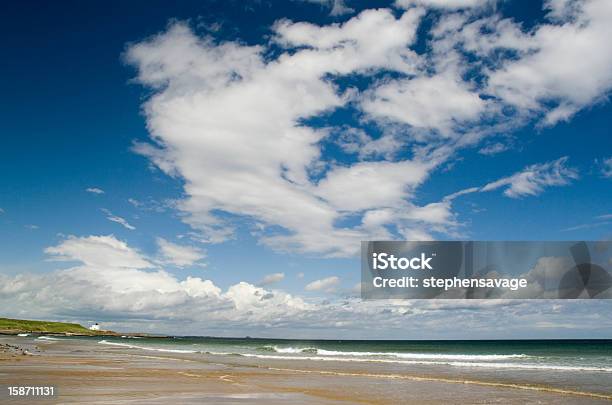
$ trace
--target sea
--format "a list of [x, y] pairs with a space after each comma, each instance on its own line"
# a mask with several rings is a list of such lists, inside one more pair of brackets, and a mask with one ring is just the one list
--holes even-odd
[[[492, 381], [505, 383], [601, 393], [612, 396], [612, 340], [436, 340], [432, 341], [398, 340], [303, 340], [196, 337], [136, 338], [125, 337], [84, 338], [109, 348], [119, 348], [132, 350], [136, 353], [155, 352], [194, 357], [249, 361], [258, 364], [281, 364], [285, 367], [314, 370], [334, 370], [367, 372], [371, 376], [399, 376], [408, 374], [414, 376], [433, 376], [465, 381]], [[37, 339], [73, 339], [42, 336]]]
[[200, 353], [216, 355], [228, 355], [270, 359], [325, 361], [368, 362], [413, 365], [441, 365], [460, 368], [514, 369], [572, 371], [584, 371], [612, 373], [612, 340], [520, 340], [412, 341], [366, 340], [302, 340], [196, 337], [144, 338], [113, 338], [100, 339], [99, 344], [123, 346], [148, 351], [183, 353]]

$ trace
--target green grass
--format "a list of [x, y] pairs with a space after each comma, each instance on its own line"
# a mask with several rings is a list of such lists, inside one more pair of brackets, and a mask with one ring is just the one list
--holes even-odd
[[44, 321], [22, 320], [4, 318], [0, 318], [0, 331], [4, 331], [24, 333], [30, 332], [49, 333], [71, 333], [93, 335], [97, 333], [91, 331], [79, 324], [73, 323], [51, 322]]

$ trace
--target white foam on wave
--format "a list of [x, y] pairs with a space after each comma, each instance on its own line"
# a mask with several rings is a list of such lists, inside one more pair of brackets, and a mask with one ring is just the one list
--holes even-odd
[[40, 336], [36, 339], [42, 340], [59, 341], [63, 339], [57, 338], [46, 336]]
[[321, 349], [313, 347], [302, 348], [270, 346], [264, 346], [265, 349], [273, 351], [277, 353], [286, 354], [290, 354], [311, 353], [322, 356], [337, 356], [360, 357], [389, 357], [401, 359], [428, 360], [446, 360], [469, 361], [475, 360], [482, 361], [492, 361], [509, 359], [526, 358], [531, 356], [523, 354], [456, 354], [434, 353], [413, 353], [391, 352], [371, 352], [349, 351], [338, 351]]
[[300, 353], [316, 353], [318, 349], [314, 347], [299, 348], [289, 347], [267, 346], [262, 347], [266, 350], [268, 350], [279, 353], [295, 354]]
[[[376, 359], [323, 356], [285, 356], [254, 354], [241, 354], [242, 356], [266, 359], [285, 360], [301, 360], [324, 361], [351, 362], [380, 363], [405, 364], [416, 365], [440, 365], [456, 367], [470, 367], [481, 368], [504, 369], [517, 369], [563, 371], [581, 371], [604, 372], [612, 372], [612, 368], [605, 367], [585, 366], [567, 366], [552, 364], [507, 363], [493, 362], [477, 362], [455, 361], [436, 361], [414, 360]], [[212, 354], [223, 354], [221, 353], [209, 353]]]
[[102, 340], [97, 343], [107, 345], [125, 347], [127, 348], [138, 349], [149, 351], [163, 352], [174, 353], [199, 353], [199, 351], [192, 350], [174, 349], [159, 348], [133, 345], [125, 343], [114, 342], [110, 342], [105, 340]]
[[467, 361], [471, 360], [490, 361], [519, 358], [525, 358], [530, 356], [523, 354], [510, 354], [506, 355], [494, 354], [489, 355], [469, 354], [455, 354], [433, 353], [412, 353], [390, 352], [353, 352], [331, 351], [321, 349], [317, 349], [317, 354], [325, 356], [339, 356], [362, 357], [393, 357], [401, 359], [439, 360], [463, 360]]

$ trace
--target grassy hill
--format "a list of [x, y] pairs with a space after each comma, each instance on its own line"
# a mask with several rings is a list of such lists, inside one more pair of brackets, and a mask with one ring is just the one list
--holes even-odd
[[95, 335], [104, 334], [108, 334], [108, 332], [100, 331], [101, 332], [92, 331], [79, 324], [73, 323], [52, 322], [27, 320], [20, 320], [5, 318], [0, 318], [0, 333], [6, 333], [10, 334], [21, 333], [39, 333], [62, 334]]

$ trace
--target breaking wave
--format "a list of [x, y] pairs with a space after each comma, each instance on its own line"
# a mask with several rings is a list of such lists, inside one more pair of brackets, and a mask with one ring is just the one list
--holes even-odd
[[457, 354], [435, 353], [412, 353], [390, 352], [342, 351], [327, 350], [313, 347], [300, 348], [271, 346], [263, 346], [258, 350], [284, 354], [315, 354], [321, 356], [373, 357], [395, 358], [400, 359], [429, 360], [486, 361], [492, 361], [509, 359], [524, 358], [531, 357], [524, 354]]

